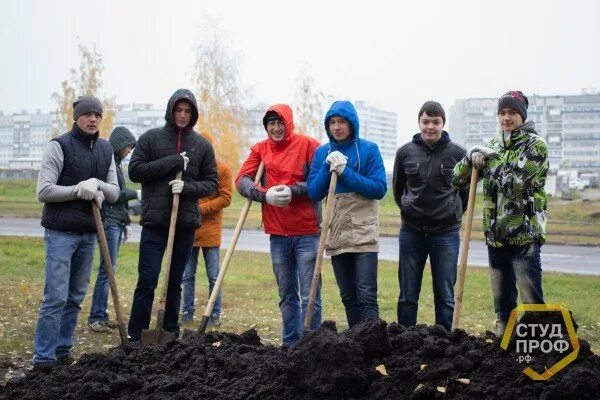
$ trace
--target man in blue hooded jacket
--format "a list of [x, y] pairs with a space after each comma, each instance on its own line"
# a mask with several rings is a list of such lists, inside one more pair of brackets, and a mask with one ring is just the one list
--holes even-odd
[[359, 138], [359, 120], [356, 110], [349, 101], [335, 101], [325, 116], [325, 126], [330, 142], [316, 149], [307, 183], [309, 195], [314, 201], [321, 201], [327, 194], [331, 174], [334, 170], [339, 176], [335, 192], [335, 203], [330, 227], [325, 248], [327, 255], [330, 255], [341, 298], [345, 308], [349, 328], [366, 319], [378, 317], [377, 290], [378, 240], [378, 220], [379, 200], [384, 197], [387, 189], [385, 171], [381, 154], [376, 143]]

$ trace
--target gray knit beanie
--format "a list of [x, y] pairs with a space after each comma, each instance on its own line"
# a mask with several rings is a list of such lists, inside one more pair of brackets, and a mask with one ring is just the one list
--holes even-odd
[[103, 110], [101, 101], [97, 98], [93, 96], [79, 96], [73, 104], [74, 114], [74, 120], [77, 120], [80, 116], [93, 112], [99, 113], [102, 118]]

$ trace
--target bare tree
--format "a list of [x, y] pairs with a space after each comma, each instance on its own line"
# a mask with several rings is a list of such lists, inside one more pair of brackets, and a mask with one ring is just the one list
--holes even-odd
[[208, 21], [209, 32], [196, 47], [196, 60], [192, 79], [197, 93], [199, 109], [199, 119], [197, 125], [197, 130], [209, 132], [215, 139], [214, 145], [216, 154], [236, 173], [240, 167], [241, 148], [243, 144], [244, 110], [242, 106], [242, 91], [240, 90], [236, 56], [226, 49], [222, 41], [223, 34], [214, 22]]
[[322, 121], [323, 117], [323, 106], [325, 95], [320, 91], [315, 90], [314, 85], [314, 79], [306, 73], [301, 73], [298, 78], [298, 86], [296, 92], [295, 121], [299, 132], [309, 135], [320, 141], [324, 139], [324, 130]]
[[[79, 95], [92, 95], [98, 97], [103, 84], [102, 77], [104, 67], [101, 54], [97, 51], [94, 44], [91, 49], [80, 43], [79, 50], [81, 57], [79, 68], [70, 70], [71, 78], [61, 83], [61, 92], [54, 92], [51, 97], [57, 103], [57, 116], [59, 124], [53, 133], [53, 137], [58, 136], [66, 130], [70, 130], [73, 124], [73, 113], [72, 104]], [[115, 96], [103, 99], [103, 120], [100, 127], [100, 136], [107, 139], [110, 134], [114, 120], [115, 110]]]

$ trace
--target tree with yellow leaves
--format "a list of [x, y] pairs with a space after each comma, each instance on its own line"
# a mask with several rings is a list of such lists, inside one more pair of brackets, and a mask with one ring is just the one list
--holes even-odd
[[298, 86], [296, 92], [295, 119], [295, 123], [298, 132], [311, 136], [322, 142], [324, 138], [324, 130], [322, 121], [324, 116], [323, 112], [324, 94], [314, 89], [314, 79], [309, 75], [305, 73], [301, 73], [298, 78]]
[[243, 134], [244, 118], [245, 112], [242, 106], [242, 94], [239, 88], [238, 79], [237, 61], [236, 57], [227, 51], [223, 45], [218, 29], [211, 29], [211, 35], [196, 46], [196, 59], [193, 77], [199, 110], [199, 119], [196, 127], [199, 132], [205, 131], [210, 133], [215, 139], [214, 147], [217, 157], [227, 164], [235, 176], [239, 170], [242, 147], [245, 143]]
[[[71, 78], [62, 82], [61, 85], [62, 92], [54, 92], [51, 97], [57, 104], [57, 112], [58, 126], [51, 136], [55, 137], [72, 128], [73, 122], [73, 112], [72, 105], [78, 95], [91, 95], [99, 97], [98, 93], [102, 87], [103, 83], [102, 78], [104, 67], [101, 54], [96, 51], [95, 44], [91, 50], [80, 42], [79, 49], [81, 57], [80, 65], [78, 70], [70, 69]], [[108, 138], [110, 134], [114, 120], [115, 110], [115, 96], [103, 99], [103, 120], [100, 126], [100, 137], [104, 138]]]

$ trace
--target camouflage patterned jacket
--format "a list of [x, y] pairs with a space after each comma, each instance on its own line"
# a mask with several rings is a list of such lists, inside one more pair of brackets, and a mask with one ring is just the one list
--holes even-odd
[[[501, 132], [486, 145], [497, 153], [488, 158], [481, 174], [483, 178], [483, 227], [487, 244], [492, 247], [521, 246], [537, 241], [542, 244], [546, 241], [547, 199], [544, 187], [548, 169], [547, 148], [545, 141], [536, 133], [534, 121], [528, 121], [508, 137]], [[469, 184], [472, 165], [467, 156], [454, 166], [452, 184], [458, 188], [463, 188]]]

